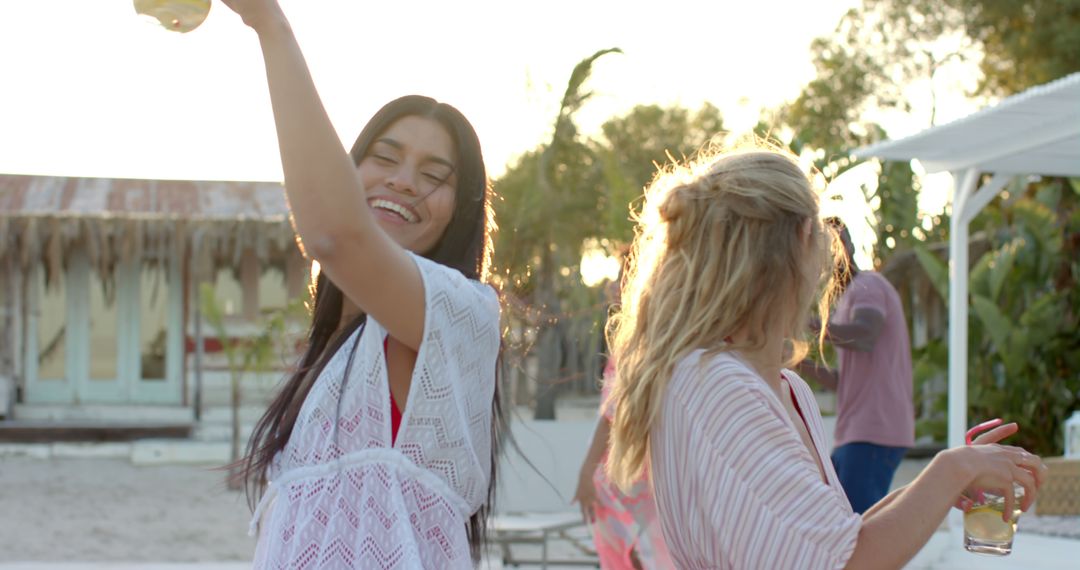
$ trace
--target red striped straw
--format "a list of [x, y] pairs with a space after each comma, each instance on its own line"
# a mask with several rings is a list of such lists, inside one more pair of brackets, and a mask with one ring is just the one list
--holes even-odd
[[1003, 420], [1000, 418], [995, 418], [979, 424], [973, 427], [967, 431], [965, 440], [967, 445], [971, 445], [975, 437], [982, 432], [992, 429], [1002, 424]]

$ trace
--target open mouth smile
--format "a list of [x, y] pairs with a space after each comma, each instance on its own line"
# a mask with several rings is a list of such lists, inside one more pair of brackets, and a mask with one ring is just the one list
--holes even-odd
[[370, 207], [390, 213], [407, 223], [415, 223], [419, 222], [419, 216], [411, 209], [403, 205], [396, 202], [384, 199], [380, 199], [376, 198], [369, 201]]

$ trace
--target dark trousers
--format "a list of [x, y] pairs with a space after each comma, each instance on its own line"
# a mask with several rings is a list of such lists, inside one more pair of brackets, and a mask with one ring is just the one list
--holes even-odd
[[835, 448], [831, 455], [832, 462], [845, 492], [854, 511], [861, 514], [887, 495], [894, 475], [906, 451], [904, 447], [890, 447], [864, 442], [853, 442]]

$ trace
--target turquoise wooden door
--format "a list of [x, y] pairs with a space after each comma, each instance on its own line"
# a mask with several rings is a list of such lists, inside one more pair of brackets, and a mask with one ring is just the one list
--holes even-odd
[[32, 403], [69, 403], [74, 401], [74, 392], [75, 381], [70, 372], [76, 368], [75, 356], [70, 349], [71, 341], [69, 334], [69, 307], [75, 294], [62, 273], [47, 280], [44, 268], [36, 265], [30, 272], [26, 290], [27, 314], [24, 343], [24, 372], [26, 379], [26, 401]]
[[183, 302], [178, 256], [172, 256], [160, 263], [149, 263], [145, 260], [117, 263], [110, 278], [104, 279], [90, 268], [86, 256], [78, 253], [72, 256], [61, 278], [45, 287], [43, 270], [39, 267], [32, 278], [31, 311], [28, 327], [26, 368], [29, 403], [87, 403], [178, 404], [182, 402]]
[[125, 281], [130, 302], [125, 305], [127, 311], [121, 344], [127, 352], [122, 352], [126, 367], [124, 376], [130, 388], [129, 395], [131, 401], [137, 403], [180, 404], [182, 397], [183, 322], [183, 290], [179, 256], [174, 255], [164, 262], [149, 263], [145, 261], [139, 266], [128, 267]]

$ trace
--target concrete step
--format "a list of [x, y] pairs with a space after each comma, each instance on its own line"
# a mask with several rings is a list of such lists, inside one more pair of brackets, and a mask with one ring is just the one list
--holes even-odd
[[166, 424], [185, 424], [194, 422], [194, 411], [190, 406], [169, 405], [89, 404], [17, 404], [14, 408], [13, 419], [23, 421], [70, 422], [136, 422]]
[[[276, 387], [267, 387], [253, 388], [245, 386], [240, 398], [243, 405], [267, 405], [277, 393]], [[231, 389], [227, 386], [216, 386], [214, 387], [205, 387], [202, 393], [202, 401], [204, 406], [231, 406], [232, 396]], [[189, 393], [189, 401], [193, 402], [196, 398], [193, 389]]]
[[44, 420], [0, 420], [0, 442], [19, 443], [92, 442], [114, 442], [153, 438], [185, 439], [191, 437], [194, 426], [193, 422], [179, 423], [163, 423], [140, 421], [107, 421], [71, 420], [56, 421]]
[[128, 460], [137, 465], [189, 464], [222, 466], [229, 462], [231, 447], [228, 441], [207, 441], [160, 439], [146, 439], [132, 442], [80, 443], [0, 443], [0, 459], [7, 457], [21, 457], [45, 460], [64, 458], [103, 458]]
[[71, 458], [88, 458], [129, 459], [131, 454], [132, 442], [109, 442], [105, 443], [95, 442], [91, 443], [81, 442], [74, 443], [0, 443], [0, 458], [9, 457], [22, 457], [34, 459]]
[[[191, 438], [196, 441], [231, 441], [232, 433], [231, 425], [215, 423], [211, 424], [204, 423], [196, 426]], [[243, 439], [245, 442], [254, 429], [254, 423], [249, 424], [241, 424], [240, 428]]]
[[[231, 424], [232, 418], [232, 411], [230, 406], [209, 406], [204, 408], [200, 417], [200, 423], [207, 424]], [[268, 407], [263, 404], [242, 406], [239, 410], [240, 420], [242, 424], [254, 424], [260, 419]]]

